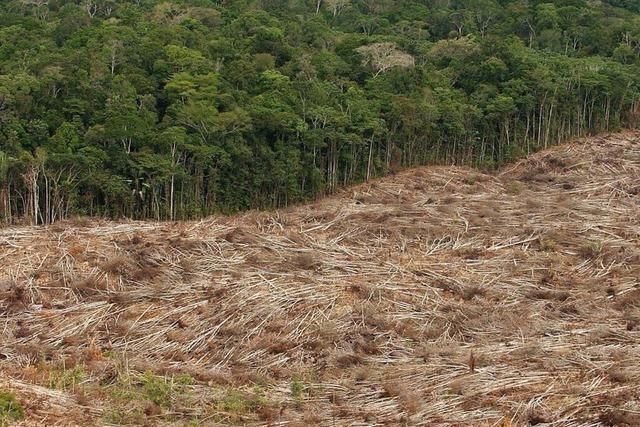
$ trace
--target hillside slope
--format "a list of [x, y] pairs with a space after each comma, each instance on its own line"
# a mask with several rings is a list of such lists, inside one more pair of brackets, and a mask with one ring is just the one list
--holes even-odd
[[26, 424], [63, 424], [338, 425], [552, 425], [575, 426], [640, 425], [640, 136], [630, 133], [585, 139], [546, 151], [492, 175], [462, 168], [432, 167], [413, 170], [353, 188], [313, 204], [284, 210], [177, 223], [74, 221], [45, 227], [0, 229], [0, 391], [11, 391], [24, 408]]

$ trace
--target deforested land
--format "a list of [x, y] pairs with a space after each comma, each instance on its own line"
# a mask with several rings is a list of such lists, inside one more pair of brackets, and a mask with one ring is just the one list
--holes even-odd
[[582, 139], [541, 152], [491, 173], [451, 165], [415, 168], [350, 188], [311, 204], [272, 211], [213, 217], [191, 222], [115, 222], [78, 218], [43, 226], [13, 226], [0, 229], [0, 422], [28, 425], [237, 425], [336, 426], [433, 425], [444, 426], [640, 426], [640, 134], [629, 132]]

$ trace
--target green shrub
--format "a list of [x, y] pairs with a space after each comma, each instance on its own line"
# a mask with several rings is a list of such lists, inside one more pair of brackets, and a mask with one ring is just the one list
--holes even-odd
[[66, 391], [67, 390], [72, 390], [81, 382], [86, 378], [86, 373], [83, 366], [79, 365], [70, 370], [64, 369], [52, 371], [49, 376], [49, 388]]
[[296, 406], [300, 406], [304, 403], [304, 398], [303, 394], [305, 389], [305, 385], [302, 380], [298, 378], [294, 378], [292, 382], [290, 387], [291, 395], [296, 405]]
[[239, 415], [243, 414], [249, 411], [251, 404], [250, 400], [244, 394], [237, 390], [229, 390], [223, 398], [219, 401], [217, 406], [219, 411], [227, 412], [232, 414]]
[[0, 390], [0, 426], [8, 426], [11, 422], [19, 420], [24, 418], [24, 410], [22, 406], [13, 393], [4, 390]]
[[171, 403], [172, 391], [172, 383], [165, 378], [155, 375], [150, 372], [146, 372], [141, 378], [142, 387], [147, 398], [154, 403], [162, 407], [169, 407]]

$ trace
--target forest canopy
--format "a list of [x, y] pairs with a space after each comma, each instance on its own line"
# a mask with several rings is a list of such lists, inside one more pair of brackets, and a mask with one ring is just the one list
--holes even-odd
[[552, 2], [495, 0], [245, 0], [7, 0], [0, 2], [0, 221], [48, 223], [74, 215], [168, 219], [195, 218], [212, 213], [283, 206], [328, 193], [342, 186], [417, 165], [432, 163], [456, 163], [491, 168], [571, 137], [636, 125], [640, 88], [640, 1], [565, 0]]

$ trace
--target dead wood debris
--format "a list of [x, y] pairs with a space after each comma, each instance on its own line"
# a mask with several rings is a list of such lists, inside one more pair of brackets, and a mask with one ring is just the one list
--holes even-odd
[[[636, 425], [640, 411], [640, 271], [638, 245], [640, 241], [640, 136], [628, 133], [582, 140], [536, 154], [493, 175], [453, 167], [430, 167], [407, 171], [347, 190], [313, 204], [271, 213], [255, 213], [176, 224], [69, 221], [46, 228], [12, 227], [0, 229], [0, 386], [14, 390], [20, 398], [51, 405], [56, 411], [34, 410], [26, 415], [35, 423], [64, 423], [71, 413], [99, 422], [110, 402], [43, 387], [33, 366], [60, 363], [84, 367], [95, 383], [108, 388], [124, 370], [162, 374], [189, 373], [197, 382], [192, 392], [206, 401], [213, 390], [236, 387], [247, 394], [258, 384], [272, 406], [256, 404], [240, 417], [245, 425], [303, 425], [313, 419], [313, 425], [544, 425], [565, 426]], [[176, 410], [170, 415], [210, 413], [203, 418], [233, 423], [223, 402]], [[158, 423], [167, 410], [144, 401], [143, 415]], [[116, 366], [104, 354], [116, 354], [124, 364]]]

